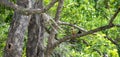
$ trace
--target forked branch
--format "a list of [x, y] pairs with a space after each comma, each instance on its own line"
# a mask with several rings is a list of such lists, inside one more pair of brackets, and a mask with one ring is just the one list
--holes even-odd
[[[55, 35], [56, 33], [55, 29], [58, 29], [57, 28], [58, 25], [54, 24], [53, 23], [53, 27], [56, 28], [54, 29], [51, 30], [50, 35], [48, 39], [47, 49], [46, 52], [48, 52], [49, 50], [49, 53], [55, 48], [53, 47]], [[56, 23], [58, 22], [60, 18], [60, 14], [62, 9], [64, 0], [58, 0], [58, 5], [55, 17], [54, 19]], [[51, 50], [51, 51], [50, 51], [50, 50]]]
[[[85, 32], [81, 34], [77, 34], [73, 36], [74, 35], [69, 35], [59, 39], [55, 44], [54, 42], [54, 47], [58, 46], [59, 44], [68, 40], [81, 37], [85, 36], [89, 34], [94, 34], [92, 33], [98, 32], [104, 30], [109, 29], [116, 26], [116, 25], [113, 24], [112, 22], [113, 22], [115, 18], [118, 14], [120, 11], [120, 7], [111, 18], [109, 24], [104, 26], [99, 27], [95, 29]], [[117, 26], [119, 26], [118, 24]]]

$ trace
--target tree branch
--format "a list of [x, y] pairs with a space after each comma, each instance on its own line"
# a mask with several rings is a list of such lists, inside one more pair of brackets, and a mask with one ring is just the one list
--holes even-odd
[[88, 31], [76, 25], [71, 24], [66, 22], [60, 22], [59, 20], [58, 24], [62, 25], [66, 25], [71, 26], [78, 29], [82, 32], [86, 32]]
[[59, 39], [58, 41], [54, 43], [54, 47], [58, 46], [59, 44], [68, 40], [80, 37], [85, 36], [89, 34], [92, 34], [96, 32], [100, 32], [98, 31], [109, 29], [115, 26], [119, 26], [117, 25], [115, 25], [111, 22], [113, 22], [115, 18], [118, 14], [120, 10], [120, 8], [118, 8], [118, 10], [116, 12], [113, 16], [114, 17], [111, 17], [109, 24], [109, 25], [102, 26], [92, 30], [79, 34], [77, 34], [73, 36], [74, 35], [69, 35]]
[[[49, 51], [49, 53], [51, 53], [51, 51], [53, 51], [54, 47], [53, 45], [55, 40], [54, 38], [55, 38], [56, 30], [54, 30], [58, 28], [58, 26], [56, 24], [53, 24], [53, 26], [54, 28], [52, 28], [52, 30], [50, 31], [50, 35], [48, 39], [47, 49], [46, 52], [48, 52]], [[55, 22], [57, 22], [59, 19], [60, 18], [61, 9], [62, 9], [63, 4], [64, 0], [60, 0], [58, 1], [58, 7], [57, 7], [57, 11], [54, 19], [55, 19]], [[55, 29], [54, 28], [55, 28]]]
[[96, 51], [101, 57], [102, 54], [99, 50], [94, 48], [93, 51]]
[[104, 37], [106, 38], [112, 42], [114, 44], [118, 46], [117, 42], [111, 38], [110, 38], [107, 36]]
[[[60, 14], [62, 9], [64, 0], [59, 0], [58, 3], [58, 5], [55, 17], [54, 19], [56, 23], [58, 22], [60, 18]], [[51, 34], [56, 31], [54, 29], [51, 31], [52, 33], [50, 34], [54, 36], [53, 40], [55, 38], [55, 34], [57, 33], [53, 34]], [[58, 27], [58, 25], [54, 24], [53, 25], [56, 30]], [[55, 46], [51, 46], [51, 48], [53, 47]], [[51, 35], [51, 37], [52, 37], [52, 36]], [[54, 44], [54, 43], [53, 42], [53, 44]]]
[[60, 15], [63, 5], [64, 0], [59, 0], [59, 1], [56, 14], [55, 17], [55, 21], [59, 22], [57, 21], [60, 19]]
[[120, 8], [118, 8], [118, 9], [115, 13], [111, 18], [109, 22], [109, 25], [113, 24], [113, 22], [116, 17], [120, 11]]
[[57, 0], [50, 1], [52, 2], [44, 9], [43, 10], [38, 8], [39, 9], [30, 9], [19, 6], [18, 5], [8, 1], [9, 0], [0, 0], [1, 1], [0, 4], [2, 5], [6, 5], [4, 6], [9, 7], [13, 9], [22, 14], [28, 15], [33, 14], [39, 14], [44, 12], [50, 9], [57, 1]]
[[50, 9], [58, 0], [52, 0], [44, 9], [44, 11], [46, 11]]
[[82, 39], [83, 43], [87, 45], [88, 46], [89, 46], [88, 42], [83, 39], [83, 41]]
[[11, 2], [10, 2], [7, 0], [0, 0], [0, 4], [2, 5], [6, 5], [4, 6], [9, 7], [13, 9], [17, 9], [18, 7], [19, 6], [15, 4]]
[[40, 9], [30, 9], [19, 6], [18, 5], [8, 1], [9, 0], [0, 0], [1, 1], [0, 4], [2, 5], [6, 5], [4, 6], [9, 7], [22, 14], [29, 15], [30, 14], [35, 14], [44, 12]]
[[116, 27], [120, 27], [120, 24], [117, 24]]
[[88, 35], [89, 34], [90, 34], [101, 31], [102, 30], [108, 29], [114, 27], [116, 25], [107, 25], [105, 26], [104, 26], [91, 30], [87, 32], [85, 32], [81, 34], [77, 34], [73, 37], [72, 35], [66, 36], [58, 40], [59, 41], [55, 43], [55, 46], [58, 45], [63, 42], [67, 41], [67, 40], [76, 38]]
[[115, 39], [113, 40], [118, 43], [120, 40], [120, 38], [118, 37]]

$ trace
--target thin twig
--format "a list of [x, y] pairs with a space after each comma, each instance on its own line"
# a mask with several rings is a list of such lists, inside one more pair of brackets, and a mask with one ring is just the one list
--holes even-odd
[[115, 13], [111, 18], [109, 22], [109, 25], [112, 25], [115, 18], [118, 14], [120, 12], [120, 8], [118, 8], [118, 9]]
[[[55, 29], [53, 29], [51, 30], [50, 35], [48, 39], [48, 42], [47, 49], [53, 49], [54, 48], [53, 44], [55, 43], [53, 42], [55, 37], [56, 31], [54, 30], [57, 29], [57, 25], [55, 24], [53, 24], [53, 25]], [[59, 20], [61, 11], [62, 9], [64, 0], [59, 0], [58, 3], [57, 11], [54, 19], [56, 23], [58, 20]]]
[[56, 14], [54, 19], [55, 19], [56, 22], [57, 20], [57, 23], [60, 18], [60, 15], [63, 5], [64, 0], [59, 0], [59, 1]]
[[104, 26], [91, 30], [87, 32], [81, 33], [83, 34], [78, 34], [74, 35], [74, 38], [72, 35], [66, 36], [62, 38], [59, 39], [58, 42], [54, 43], [54, 46], [58, 46], [59, 44], [68, 40], [77, 38], [85, 36], [89, 34], [92, 34], [96, 32], [100, 32], [98, 31], [109, 29], [115, 26], [116, 25], [113, 25], [109, 26], [111, 25], [108, 25]]
[[50, 9], [58, 0], [52, 0], [44, 9], [44, 11], [46, 11]]
[[114, 41], [119, 42], [120, 40], [120, 38], [118, 36], [115, 40], [114, 38]]
[[[56, 29], [58, 29], [63, 30], [57, 25], [59, 24], [57, 24], [60, 18], [60, 14], [62, 9], [64, 0], [59, 0], [58, 3], [57, 12], [56, 10], [55, 19], [54, 17], [55, 23], [54, 21], [53, 27]], [[51, 30], [51, 32], [55, 32], [56, 31], [55, 30]], [[57, 33], [53, 33], [55, 34]]]
[[107, 36], [104, 37], [106, 38], [112, 42], [114, 44], [118, 46], [117, 42], [111, 38], [110, 38]]
[[66, 22], [60, 22], [59, 20], [58, 24], [62, 25], [66, 25], [71, 26], [78, 29], [82, 32], [86, 32], [88, 31], [76, 25], [71, 24]]
[[99, 50], [94, 48], [93, 51], [96, 51], [101, 57], [102, 54]]
[[117, 24], [116, 27], [120, 27], [120, 24]]
[[89, 46], [88, 42], [83, 39], [83, 41], [82, 39], [83, 43], [87, 45], [88, 46]]

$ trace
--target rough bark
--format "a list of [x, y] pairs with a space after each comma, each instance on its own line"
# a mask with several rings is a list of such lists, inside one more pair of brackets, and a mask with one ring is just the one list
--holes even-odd
[[[30, 22], [28, 29], [28, 39], [27, 46], [27, 50], [26, 54], [27, 52], [27, 57], [44, 57], [44, 53], [43, 40], [44, 36], [43, 38], [44, 32], [44, 30], [42, 26], [44, 25], [40, 24], [40, 25], [38, 23], [39, 21], [38, 19], [36, 17], [34, 14]], [[40, 21], [41, 24], [43, 21], [43, 19], [42, 21], [40, 17]], [[36, 19], [38, 20], [38, 21], [36, 21]]]
[[37, 34], [39, 33], [39, 29], [36, 23], [36, 19], [33, 19], [34, 18], [36, 17], [34, 16], [32, 16], [32, 18], [30, 21], [28, 28], [28, 39], [26, 51], [27, 57], [35, 57], [37, 52], [37, 48], [38, 36]]
[[[44, 46], [43, 42], [44, 38], [44, 31], [45, 33], [44, 28], [44, 19], [43, 19], [41, 14], [36, 14], [36, 18], [38, 21], [39, 33], [37, 35], [39, 36], [38, 39], [37, 52], [37, 57], [44, 57]], [[38, 8], [43, 9], [43, 0], [39, 0], [38, 3], [36, 3], [35, 7]]]
[[43, 17], [42, 19], [40, 14], [40, 24], [39, 29], [39, 33], [38, 46], [37, 44], [38, 50], [37, 48], [38, 52], [37, 50], [37, 56], [40, 57], [44, 57], [44, 48], [45, 50], [43, 41], [44, 39], [44, 32], [45, 34], [44, 27], [44, 22]]
[[[44, 48], [43, 44], [44, 32], [44, 26], [43, 28], [44, 24], [44, 21], [41, 15], [42, 14], [37, 14], [33, 15], [28, 28], [28, 36], [27, 49], [27, 57], [44, 57]], [[34, 8], [38, 8], [42, 9], [43, 7], [43, 1], [41, 0], [37, 1], [36, 1], [34, 5]]]
[[[22, 57], [22, 53], [23, 43], [24, 39], [25, 31], [28, 25], [30, 19], [29, 16], [27, 16], [20, 14], [17, 12], [15, 12], [13, 18], [11, 25], [10, 25], [8, 37], [5, 49], [4, 56], [5, 57]], [[17, 3], [19, 6], [26, 7], [28, 3], [25, 3], [29, 1], [27, 0], [17, 0]]]

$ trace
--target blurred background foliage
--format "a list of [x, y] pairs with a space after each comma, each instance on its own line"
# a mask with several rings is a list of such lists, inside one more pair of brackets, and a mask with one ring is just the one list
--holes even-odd
[[[79, 38], [75, 39], [75, 41], [71, 41], [65, 42], [61, 44], [55, 49], [52, 55], [52, 57], [85, 57], [101, 57], [105, 56], [112, 57], [119, 57], [120, 53], [120, 47], [119, 49], [120, 41], [120, 28], [116, 27], [113, 28], [98, 32], [94, 34], [89, 35]], [[68, 22], [72, 24], [78, 25], [78, 26], [83, 28], [87, 30], [95, 29], [96, 28], [102, 26], [107, 25], [111, 17], [115, 12], [120, 5], [120, 0], [64, 0], [64, 7], [63, 7], [60, 20], [64, 22]], [[4, 49], [5, 43], [8, 33], [8, 31], [13, 14], [14, 13], [12, 9], [5, 7], [0, 5], [0, 56], [2, 56]], [[62, 38], [65, 35], [70, 35], [71, 29], [71, 27], [63, 25], [61, 27], [64, 29], [63, 32], [58, 34], [58, 38]], [[56, 6], [57, 8], [57, 3], [47, 12], [50, 16], [54, 17], [55, 16]], [[118, 45], [116, 45], [110, 41], [106, 38], [105, 37], [106, 35], [113, 39], [114, 40], [118, 39], [117, 40]], [[115, 24], [120, 24], [120, 14], [118, 14], [118, 15], [114, 21]], [[48, 3], [52, 0], [44, 0], [45, 6], [49, 4]], [[25, 57], [25, 50], [23, 53], [23, 57]], [[15, 2], [15, 0], [10, 0], [13, 1]]]

